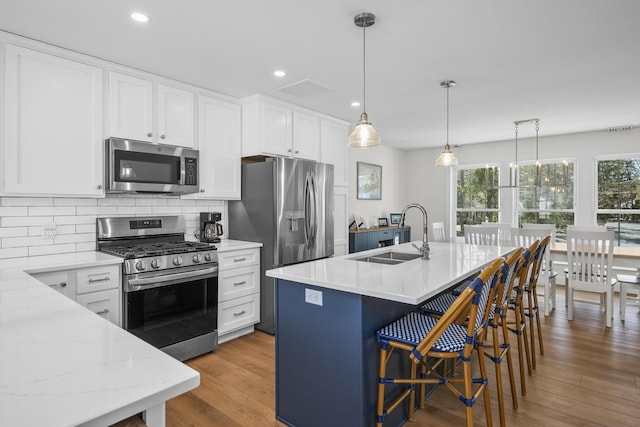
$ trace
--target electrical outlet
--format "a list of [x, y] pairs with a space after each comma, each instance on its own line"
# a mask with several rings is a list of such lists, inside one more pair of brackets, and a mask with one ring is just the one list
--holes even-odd
[[54, 238], [56, 234], [56, 225], [55, 223], [51, 223], [49, 224], [43, 224], [42, 229], [42, 237], [45, 238]]
[[314, 290], [305, 288], [305, 302], [321, 306], [323, 305], [323, 296], [322, 291]]

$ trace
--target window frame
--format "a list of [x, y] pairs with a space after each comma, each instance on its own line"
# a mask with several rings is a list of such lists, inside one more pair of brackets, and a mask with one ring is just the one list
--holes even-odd
[[454, 168], [452, 179], [453, 194], [452, 197], [453, 212], [452, 231], [454, 237], [459, 237], [457, 227], [458, 213], [461, 212], [473, 213], [480, 212], [496, 212], [500, 221], [502, 221], [503, 216], [502, 201], [503, 197], [502, 192], [498, 187], [497, 196], [497, 208], [493, 209], [489, 208], [475, 209], [460, 209], [457, 204], [458, 200], [458, 172], [462, 170], [477, 169], [485, 169], [493, 167], [497, 168], [498, 172], [498, 185], [501, 186], [502, 164], [498, 163], [488, 164], [472, 164], [460, 165]]

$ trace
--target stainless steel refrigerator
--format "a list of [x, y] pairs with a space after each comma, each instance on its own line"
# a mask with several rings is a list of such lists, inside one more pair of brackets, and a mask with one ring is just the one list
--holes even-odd
[[265, 271], [272, 268], [328, 257], [334, 254], [333, 183], [333, 165], [304, 160], [285, 158], [269, 158], [263, 162], [242, 164], [242, 198], [238, 201], [229, 201], [228, 206], [229, 239], [263, 242], [261, 253], [261, 291], [260, 322], [255, 328], [275, 335], [274, 296], [274, 279], [265, 276]]

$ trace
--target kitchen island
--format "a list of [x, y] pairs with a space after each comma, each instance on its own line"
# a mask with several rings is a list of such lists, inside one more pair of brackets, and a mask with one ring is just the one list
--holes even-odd
[[[375, 338], [375, 331], [409, 312], [418, 309], [419, 305], [473, 276], [497, 257], [507, 254], [513, 248], [441, 243], [433, 242], [431, 246], [430, 260], [415, 259], [395, 264], [382, 264], [362, 261], [357, 259], [391, 251], [415, 253], [415, 248], [410, 243], [268, 270], [267, 275], [276, 279], [276, 417], [287, 425], [303, 427], [334, 425], [369, 426], [375, 424], [375, 409], [377, 386], [378, 348]], [[400, 425], [406, 417], [405, 409], [398, 409], [385, 420], [385, 425]], [[406, 360], [400, 360], [390, 363], [391, 370], [407, 369]]]
[[107, 426], [142, 411], [148, 427], [165, 426], [165, 401], [199, 386], [199, 373], [47, 286], [23, 271], [33, 271], [55, 265], [73, 268], [121, 263], [122, 259], [99, 253], [91, 252], [54, 256], [44, 260], [22, 259], [13, 262], [14, 268], [0, 269], [0, 426]]

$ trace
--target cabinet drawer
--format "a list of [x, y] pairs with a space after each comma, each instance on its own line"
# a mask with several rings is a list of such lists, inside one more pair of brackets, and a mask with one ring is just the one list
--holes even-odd
[[241, 250], [237, 250], [225, 252], [219, 252], [218, 255], [219, 266], [220, 270], [239, 267], [243, 267], [251, 265], [259, 264], [259, 255], [260, 253], [258, 247], [253, 249]]
[[76, 292], [75, 290], [74, 283], [70, 279], [70, 275], [68, 271], [59, 271], [59, 272], [32, 274], [33, 277], [46, 284], [57, 291], [66, 296], [74, 300]]
[[78, 295], [76, 299], [78, 303], [84, 306], [90, 310], [115, 324], [119, 326], [120, 310], [120, 294], [118, 289], [110, 289], [110, 290], [94, 292], [89, 294]]
[[80, 294], [110, 289], [116, 289], [120, 287], [120, 270], [118, 266], [103, 266], [77, 270], [77, 293]]
[[378, 233], [378, 237], [380, 240], [384, 240], [393, 239], [393, 236], [394, 234], [392, 230], [386, 230], [382, 231], [379, 231]]
[[220, 335], [228, 332], [237, 329], [257, 323], [260, 315], [260, 303], [258, 293], [244, 297], [236, 298], [232, 300], [219, 303], [218, 310], [218, 332]]
[[226, 301], [235, 298], [252, 294], [259, 291], [260, 281], [260, 269], [258, 265], [219, 271], [219, 302]]

